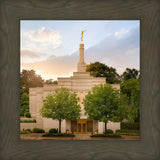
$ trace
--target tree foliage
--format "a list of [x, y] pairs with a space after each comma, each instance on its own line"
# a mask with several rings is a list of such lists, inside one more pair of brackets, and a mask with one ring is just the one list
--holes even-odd
[[23, 116], [27, 113], [29, 113], [29, 97], [28, 93], [24, 93], [21, 95], [20, 104], [20, 116]]
[[37, 75], [34, 70], [22, 70], [22, 72], [20, 74], [20, 115], [23, 116], [28, 116], [28, 118], [30, 114], [29, 111], [29, 88], [34, 87], [41, 87], [43, 85], [43, 81], [41, 77], [42, 76]]
[[21, 74], [20, 75], [20, 84], [21, 94], [25, 92], [28, 93], [29, 93], [29, 88], [36, 87], [42, 87], [43, 85], [43, 81], [40, 75], [37, 75], [34, 70], [22, 70]]
[[43, 82], [46, 84], [58, 84], [58, 81], [56, 80], [50, 79]]
[[78, 105], [79, 99], [76, 94], [77, 93], [71, 93], [67, 88], [63, 88], [63, 87], [59, 89], [56, 89], [54, 93], [48, 95], [43, 101], [43, 106], [40, 112], [43, 117], [50, 118], [54, 119], [59, 121], [59, 133], [61, 133], [61, 124], [62, 120], [66, 119], [67, 120], [75, 120], [79, 118], [80, 117], [80, 113], [81, 109], [79, 103]]
[[85, 97], [84, 102], [85, 110], [88, 115], [90, 119], [97, 120], [101, 121], [105, 123], [105, 132], [106, 130], [106, 125], [108, 121], [112, 121], [115, 122], [123, 120], [125, 115], [124, 116], [125, 108], [126, 106], [121, 102], [125, 102], [120, 100], [120, 95], [119, 91], [113, 88], [112, 87], [111, 85], [107, 84], [101, 84], [101, 85], [93, 87], [92, 90], [92, 92], [89, 92], [87, 96]]
[[129, 112], [129, 116], [131, 121], [138, 121], [139, 123], [140, 115], [140, 84], [138, 79], [128, 79], [130, 80], [123, 81], [120, 86], [121, 90], [121, 93], [126, 96], [128, 100]]
[[122, 77], [123, 80], [136, 79], [138, 79], [139, 75], [139, 71], [133, 68], [134, 69], [127, 68], [126, 69], [123, 73], [121, 77]]
[[94, 62], [96, 63], [92, 63], [88, 65], [87, 66], [86, 71], [91, 73], [92, 76], [97, 77], [107, 77], [106, 82], [107, 80], [107, 83], [113, 84], [120, 83], [120, 77], [118, 73], [117, 73], [115, 68], [111, 67], [108, 66], [104, 64], [99, 62]]

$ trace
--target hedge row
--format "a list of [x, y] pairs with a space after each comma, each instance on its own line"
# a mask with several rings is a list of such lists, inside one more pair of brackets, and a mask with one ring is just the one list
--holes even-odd
[[140, 128], [140, 123], [138, 122], [131, 123], [127, 122], [122, 122], [121, 125], [121, 130], [125, 129], [128, 130], [139, 130]]
[[20, 120], [20, 123], [36, 123], [36, 120]]
[[49, 133], [58, 133], [58, 129], [54, 128], [51, 128], [49, 131]]
[[34, 128], [33, 131], [33, 133], [44, 133], [46, 132], [42, 129], [38, 128]]
[[138, 130], [129, 130], [123, 129], [121, 130], [116, 130], [116, 133], [140, 133], [140, 131]]
[[113, 132], [113, 130], [109, 129], [107, 129], [107, 133], [110, 134], [114, 133]]
[[33, 132], [31, 129], [27, 129], [19, 132], [22, 134], [35, 133], [45, 133], [45, 131], [43, 129], [35, 128], [34, 127]]
[[75, 137], [75, 135], [74, 134], [60, 133], [47, 133], [42, 136], [44, 137]]

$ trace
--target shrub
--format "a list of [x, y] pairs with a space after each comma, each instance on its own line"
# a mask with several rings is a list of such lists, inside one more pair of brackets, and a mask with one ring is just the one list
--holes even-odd
[[118, 129], [117, 131], [116, 129], [116, 133], [120, 133], [122, 131]]
[[20, 120], [20, 123], [36, 123], [36, 120]]
[[110, 134], [114, 133], [113, 132], [113, 130], [109, 129], [107, 129], [107, 133]]
[[31, 129], [26, 129], [26, 131], [30, 132], [31, 133], [32, 133]]
[[25, 114], [25, 118], [26, 117], [30, 118], [31, 116], [32, 115], [28, 112], [26, 112]]
[[20, 134], [26, 134], [26, 131], [20, 131]]
[[131, 130], [139, 130], [140, 128], [140, 123], [138, 122], [130, 123], [132, 122], [122, 122], [121, 125], [121, 131], [122, 129]]
[[58, 133], [58, 130], [55, 128], [51, 128], [49, 131], [49, 133]]
[[20, 110], [20, 116], [24, 116], [24, 111], [22, 110]]
[[46, 132], [42, 129], [38, 128], [34, 128], [33, 131], [33, 133], [44, 133]]
[[22, 131], [20, 131], [20, 134], [27, 134], [32, 133], [30, 131], [26, 130]]
[[74, 137], [75, 135], [74, 134], [60, 133], [47, 133], [42, 136], [44, 137]]
[[91, 137], [110, 137], [117, 138], [121, 138], [121, 136], [116, 134], [93, 134], [95, 135], [91, 135]]

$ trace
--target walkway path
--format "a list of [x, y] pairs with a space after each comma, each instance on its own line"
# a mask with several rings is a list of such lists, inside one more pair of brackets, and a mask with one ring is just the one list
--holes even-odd
[[118, 138], [102, 137], [90, 137], [90, 135], [88, 134], [78, 134], [74, 137], [43, 137], [41, 136], [45, 133], [32, 133], [30, 134], [20, 134], [20, 139], [23, 140], [42, 140], [46, 139], [57, 140], [139, 140], [140, 138], [140, 136], [132, 136], [122, 135], [122, 138]]

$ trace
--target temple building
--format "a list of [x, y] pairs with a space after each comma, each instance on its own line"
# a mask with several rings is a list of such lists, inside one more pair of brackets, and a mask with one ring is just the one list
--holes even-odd
[[[36, 119], [36, 124], [35, 122], [34, 126], [30, 126], [30, 129], [35, 128], [39, 128], [44, 129], [46, 133], [47, 132], [52, 128], [59, 128], [59, 122], [50, 118], [43, 118], [40, 114], [40, 112], [39, 112], [43, 105], [43, 100], [49, 93], [54, 92], [55, 89], [62, 87], [62, 86], [67, 88], [72, 92], [76, 92], [78, 97], [80, 98], [81, 114], [80, 119], [79, 119], [75, 121], [67, 120], [63, 120], [61, 125], [61, 129], [62, 133], [65, 133], [67, 129], [69, 132], [78, 133], [89, 133], [93, 132], [103, 133], [105, 128], [104, 123], [105, 122], [101, 122], [89, 119], [87, 117], [85, 114], [84, 106], [82, 102], [85, 97], [92, 89], [95, 85], [104, 84], [106, 83], [106, 78], [104, 77], [96, 77], [90, 76], [90, 72], [86, 72], [86, 64], [84, 60], [84, 45], [82, 41], [81, 42], [79, 46], [79, 61], [77, 65], [77, 72], [73, 72], [73, 76], [64, 78], [58, 78], [58, 84], [46, 84], [45, 83], [43, 87], [30, 88], [29, 91], [29, 110], [33, 119]], [[107, 125], [107, 129], [111, 129], [114, 131], [118, 129], [120, 129], [120, 123], [109, 122]], [[120, 89], [120, 85], [118, 84], [114, 84], [111, 86], [117, 89]], [[21, 130], [26, 129], [28, 128], [25, 126], [21, 126]]]

